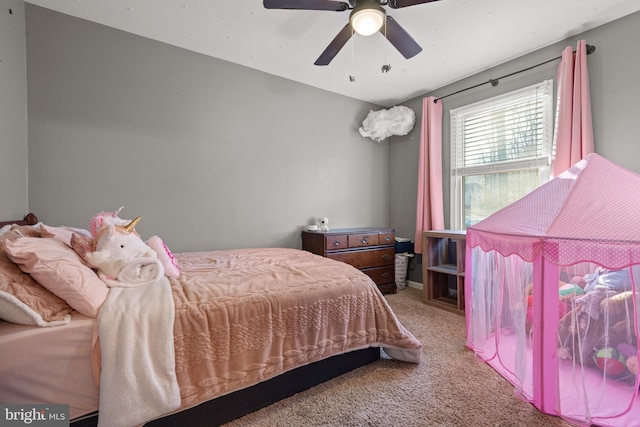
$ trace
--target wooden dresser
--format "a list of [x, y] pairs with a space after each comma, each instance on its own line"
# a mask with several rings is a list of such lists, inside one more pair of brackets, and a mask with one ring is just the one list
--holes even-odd
[[347, 263], [361, 270], [373, 279], [382, 293], [395, 293], [397, 289], [395, 282], [394, 264], [395, 252], [395, 230], [383, 228], [368, 228], [355, 228], [333, 229], [326, 231], [302, 231], [302, 249], [329, 258]]

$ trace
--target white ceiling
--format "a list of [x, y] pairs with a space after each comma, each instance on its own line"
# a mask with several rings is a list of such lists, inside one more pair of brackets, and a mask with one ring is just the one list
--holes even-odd
[[[483, 70], [640, 10], [639, 0], [446, 0], [398, 9], [384, 8], [422, 46], [423, 51], [411, 59], [404, 59], [380, 33], [367, 37], [354, 35], [328, 66], [314, 66], [314, 61], [348, 21], [350, 11], [340, 12], [288, 10], [265, 10], [260, 0], [26, 0], [26, 2], [225, 60], [330, 91], [383, 106], [390, 107]], [[391, 70], [384, 74], [380, 68], [385, 64], [391, 65]], [[349, 76], [356, 76], [352, 83]]]

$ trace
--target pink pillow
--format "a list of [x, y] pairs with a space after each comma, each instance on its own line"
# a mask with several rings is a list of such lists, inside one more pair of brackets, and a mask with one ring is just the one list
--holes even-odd
[[59, 239], [23, 237], [11, 242], [5, 242], [7, 256], [25, 272], [30, 274], [35, 280], [54, 294], [68, 303], [74, 309], [85, 316], [96, 317], [100, 308], [108, 295], [108, 288], [90, 268], [86, 266], [75, 252]]
[[173, 254], [164, 242], [157, 236], [152, 236], [146, 241], [147, 245], [153, 249], [157, 254], [158, 259], [164, 267], [166, 277], [178, 277], [180, 273], [178, 263]]
[[69, 246], [71, 246], [70, 242], [72, 234], [75, 233], [86, 236], [90, 236], [90, 232], [87, 230], [71, 227], [65, 226], [55, 227], [42, 224], [41, 223], [40, 228], [43, 237], [52, 238], [56, 238], [62, 241]]
[[25, 273], [13, 262], [7, 257], [5, 251], [0, 251], [0, 318], [13, 323], [28, 325], [35, 325], [43, 327], [62, 325], [69, 322], [72, 309], [67, 303], [46, 289], [34, 280], [30, 275]]
[[72, 309], [68, 304], [35, 281], [30, 275], [25, 273], [12, 261], [8, 258], [4, 248], [6, 242], [15, 240], [25, 236], [34, 237], [41, 237], [40, 227], [26, 226], [19, 226], [14, 224], [6, 227], [0, 235], [0, 318], [13, 323], [46, 327], [69, 324]]
[[29, 226], [21, 226], [13, 225], [0, 234], [0, 318], [13, 323], [45, 327], [61, 325], [69, 323], [72, 309], [68, 304], [36, 282], [30, 275], [25, 273], [12, 261], [8, 258], [4, 248], [6, 242], [11, 241], [27, 236], [40, 237], [40, 230]]

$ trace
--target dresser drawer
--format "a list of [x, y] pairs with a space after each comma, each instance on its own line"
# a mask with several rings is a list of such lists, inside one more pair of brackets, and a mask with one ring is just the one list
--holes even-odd
[[380, 234], [379, 235], [379, 244], [382, 245], [393, 244], [395, 247], [395, 233], [382, 233]]
[[395, 247], [385, 248], [369, 250], [357, 250], [333, 253], [328, 253], [326, 257], [336, 260], [341, 261], [354, 266], [359, 269], [392, 265], [394, 264], [394, 257]]
[[348, 235], [329, 235], [325, 237], [326, 247], [326, 251], [330, 251], [335, 250], [344, 249], [348, 248]]
[[378, 232], [374, 234], [356, 234], [348, 236], [348, 248], [354, 248], [371, 246], [375, 246], [379, 244], [379, 237]]
[[380, 267], [363, 269], [362, 271], [370, 277], [377, 285], [381, 285], [393, 282], [395, 279], [395, 273], [394, 266], [386, 266], [384, 267]]

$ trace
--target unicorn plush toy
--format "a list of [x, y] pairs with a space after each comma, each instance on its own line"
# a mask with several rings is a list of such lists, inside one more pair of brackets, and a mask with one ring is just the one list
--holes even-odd
[[101, 271], [105, 276], [111, 279], [115, 279], [124, 266], [135, 259], [144, 258], [157, 258], [156, 252], [147, 245], [140, 237], [134, 228], [141, 219], [139, 216], [126, 225], [118, 225], [108, 224], [100, 229], [97, 233], [95, 241], [95, 250], [86, 255], [89, 264]]
[[177, 260], [164, 242], [157, 236], [153, 236], [144, 242], [134, 228], [142, 219], [141, 215], [131, 221], [119, 218], [121, 208], [113, 212], [101, 212], [93, 216], [90, 225], [90, 231], [93, 237], [93, 250], [84, 255], [85, 261], [92, 267], [96, 269], [99, 276], [108, 286], [129, 287], [154, 282], [164, 275], [168, 277], [176, 277], [180, 274]]

